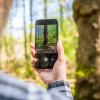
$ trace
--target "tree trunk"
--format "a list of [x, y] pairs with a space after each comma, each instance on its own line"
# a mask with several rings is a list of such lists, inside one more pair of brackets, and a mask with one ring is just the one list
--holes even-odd
[[76, 96], [76, 100], [100, 100], [100, 0], [74, 0], [73, 11], [74, 9], [74, 18], [77, 24], [79, 33], [79, 38], [78, 42], [77, 55], [76, 53], [77, 59], [77, 63], [78, 65], [76, 71], [76, 76], [77, 80], [76, 85], [76, 92], [75, 98]]
[[4, 28], [6, 24], [9, 12], [9, 10], [12, 4], [12, 0], [0, 0], [0, 33], [1, 35], [2, 31]]
[[30, 44], [32, 41], [32, 35], [33, 27], [31, 26], [33, 26], [32, 22], [33, 24], [32, 16], [32, 12], [33, 4], [33, 0], [30, 0]]
[[44, 41], [43, 45], [46, 46], [48, 45], [48, 26], [46, 25], [44, 25], [44, 32], [43, 30], [44, 36]]
[[25, 15], [26, 17], [25, 12], [25, 0], [23, 0], [23, 11], [24, 9], [23, 14], [23, 16], [24, 20], [23, 18], [24, 30], [24, 43], [25, 55], [25, 56], [26, 61], [28, 57], [27, 52], [27, 38], [26, 25], [26, 19]]
[[47, 0], [44, 0], [44, 18], [47, 18]]
[[59, 6], [60, 18], [60, 26], [62, 32], [63, 30], [63, 8], [64, 10], [63, 6], [64, 2], [63, 0], [58, 0], [59, 2]]
[[[12, 4], [12, 0], [0, 0], [0, 56], [1, 56], [2, 42], [3, 41], [2, 38], [1, 34], [3, 30], [6, 25], [7, 21], [10, 8]], [[2, 66], [1, 62], [2, 63], [0, 60], [0, 67]]]

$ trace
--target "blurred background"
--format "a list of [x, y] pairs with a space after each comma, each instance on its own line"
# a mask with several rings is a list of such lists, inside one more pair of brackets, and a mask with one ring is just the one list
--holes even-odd
[[[41, 86], [46, 87], [45, 85], [38, 76], [37, 72], [32, 68], [31, 61], [31, 52], [30, 43], [34, 43], [35, 21], [38, 19], [49, 18], [53, 19], [55, 18], [58, 20], [59, 24], [59, 39], [61, 39], [64, 47], [66, 58], [67, 60], [68, 58], [67, 77], [71, 87], [71, 90], [73, 94], [77, 99], [75, 100], [100, 100], [100, 78], [99, 80], [100, 72], [100, 19], [99, 21], [100, 12], [99, 14], [100, 8], [100, 0], [46, 0], [0, 0], [0, 71], [2, 71], [11, 75], [19, 78], [26, 81], [36, 83]], [[75, 23], [76, 21], [77, 25]], [[78, 30], [77, 28], [78, 25]]]
[[[5, 71], [3, 72], [9, 73], [22, 79], [29, 81], [33, 81], [39, 84], [40, 85], [45, 86], [39, 78], [37, 74], [33, 68], [32, 69], [31, 61], [31, 57], [30, 44], [33, 43], [34, 43], [34, 36], [35, 22], [37, 19], [50, 18], [54, 18], [58, 19], [59, 25], [59, 38], [62, 40], [65, 51], [65, 54], [69, 61], [68, 72], [67, 71], [69, 82], [71, 83], [71, 87], [74, 88], [75, 77], [74, 74], [76, 66], [75, 60], [75, 56], [77, 43], [77, 30], [75, 24], [73, 20], [73, 15], [72, 8], [73, 0], [13, 0], [11, 7], [10, 12], [8, 15], [8, 20], [5, 31], [4, 29], [3, 32], [2, 37], [2, 41], [0, 41], [0, 70]], [[6, 6], [6, 1], [5, 4]]]

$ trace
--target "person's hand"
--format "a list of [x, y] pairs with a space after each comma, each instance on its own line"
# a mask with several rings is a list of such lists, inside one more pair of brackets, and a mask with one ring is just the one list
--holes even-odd
[[[67, 67], [66, 60], [64, 55], [64, 51], [61, 41], [58, 41], [57, 46], [58, 54], [58, 58], [55, 64], [54, 65], [53, 69], [36, 69], [39, 74], [39, 75], [43, 81], [47, 84], [48, 84], [54, 81], [61, 80], [66, 81], [66, 65]], [[34, 65], [37, 60], [35, 57], [35, 52], [36, 54], [35, 47], [32, 43], [31, 47], [32, 49], [32, 56], [33, 58], [32, 63], [33, 67]]]

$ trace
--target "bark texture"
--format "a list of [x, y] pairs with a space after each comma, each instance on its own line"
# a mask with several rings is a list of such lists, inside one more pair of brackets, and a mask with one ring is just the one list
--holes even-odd
[[[78, 45], [77, 52], [76, 57], [77, 55], [77, 64], [78, 64], [76, 72], [77, 77], [76, 88], [76, 96], [75, 94], [76, 100], [100, 100], [100, 0], [74, 0], [73, 8], [74, 12], [74, 18], [78, 27], [79, 35]], [[81, 76], [80, 74], [81, 72]]]

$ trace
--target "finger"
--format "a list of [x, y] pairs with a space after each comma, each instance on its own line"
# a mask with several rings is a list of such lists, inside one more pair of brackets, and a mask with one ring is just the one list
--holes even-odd
[[31, 48], [35, 49], [35, 44], [32, 43], [31, 46]]
[[33, 48], [31, 51], [33, 58], [35, 56], [36, 52]]
[[37, 69], [36, 67], [36, 71], [40, 73], [41, 72], [51, 72], [53, 70], [51, 69]]
[[35, 58], [33, 58], [32, 63], [33, 64], [38, 60]]
[[58, 56], [58, 60], [62, 60], [60, 61], [64, 60], [65, 56], [64, 58], [64, 49], [62, 45], [62, 42], [59, 40], [57, 44]]
[[35, 67], [35, 70], [39, 73], [45, 72], [44, 69], [39, 69]]
[[46, 72], [51, 72], [53, 70], [51, 69], [45, 69]]
[[40, 73], [44, 71], [44, 69], [37, 69], [37, 72]]
[[47, 69], [38, 69], [38, 72], [47, 72]]

